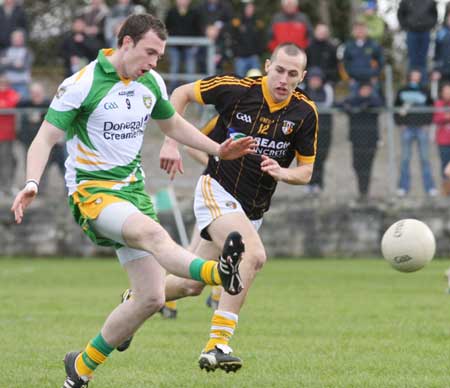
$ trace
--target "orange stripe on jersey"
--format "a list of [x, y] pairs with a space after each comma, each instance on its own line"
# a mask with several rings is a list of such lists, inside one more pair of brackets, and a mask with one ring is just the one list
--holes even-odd
[[239, 84], [240, 82], [240, 80], [233, 77], [220, 77], [222, 78], [217, 78], [210, 81], [204, 82], [202, 82], [201, 87], [201, 89], [208, 88], [209, 88], [214, 85], [223, 84], [227, 83], [228, 82], [234, 84]]
[[201, 91], [208, 90], [215, 86], [222, 85], [238, 85], [246, 87], [249, 87], [256, 83], [252, 82], [249, 82], [244, 79], [239, 79], [232, 77], [228, 76], [228, 77], [213, 78], [215, 79], [208, 81], [202, 81], [201, 84]]
[[231, 85], [242, 86], [248, 88], [249, 88], [252, 86], [250, 85], [241, 84], [240, 82], [221, 82], [219, 83], [218, 83], [206, 88], [201, 88], [201, 92], [205, 92], [215, 88], [219, 86], [227, 85]]
[[85, 150], [78, 142], [77, 147], [77, 149], [84, 154], [88, 156], [98, 157], [98, 155], [92, 152]]
[[75, 82], [79, 81], [85, 72], [87, 68], [87, 66], [84, 67], [78, 72], [76, 77]]
[[215, 127], [219, 117], [219, 115], [217, 115], [211, 119], [201, 130], [202, 133], [207, 136], [210, 134]]
[[90, 165], [99, 165], [106, 164], [106, 163], [98, 161], [93, 161], [86, 159], [78, 157], [76, 157], [76, 162], [81, 163], [79, 164]]
[[114, 52], [115, 50], [112, 48], [104, 48], [106, 49], [102, 49], [103, 54], [106, 56], [111, 56]]
[[297, 150], [295, 153], [295, 155], [297, 162], [301, 162], [306, 164], [310, 164], [314, 163], [315, 159], [315, 155], [311, 156], [305, 156], [301, 155]]
[[251, 84], [252, 82], [247, 79], [243, 79], [237, 78], [233, 76], [229, 76], [225, 75], [227, 76], [221, 76], [215, 77], [211, 79], [207, 80], [203, 80], [201, 81], [203, 86], [208, 86], [211, 84], [224, 81], [233, 81], [246, 83]]
[[202, 176], [202, 193], [205, 199], [205, 204], [214, 219], [220, 216], [220, 211], [217, 204], [214, 199], [213, 194], [212, 196], [211, 184], [210, 180], [211, 178], [207, 176]]
[[205, 105], [205, 103], [202, 97], [201, 92], [201, 80], [199, 80], [194, 83], [194, 93], [197, 104], [198, 103], [202, 105]]
[[303, 94], [301, 100], [308, 104], [313, 110], [315, 114], [316, 121], [315, 128], [314, 149], [314, 155], [316, 155], [317, 149], [317, 143], [319, 127], [318, 124], [319, 124], [318, 113], [317, 107], [313, 101], [306, 98]]

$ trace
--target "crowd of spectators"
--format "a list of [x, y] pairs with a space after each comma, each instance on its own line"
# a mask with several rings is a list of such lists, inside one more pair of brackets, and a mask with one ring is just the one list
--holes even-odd
[[[279, 0], [279, 10], [269, 19], [261, 19], [262, 11], [255, 0], [241, 0], [234, 9], [230, 0], [173, 0], [165, 15], [164, 20], [170, 36], [185, 37], [207, 37], [215, 44], [214, 64], [217, 72], [233, 72], [242, 77], [262, 71], [264, 61], [278, 44], [289, 41], [305, 49], [308, 59], [308, 72], [304, 83], [300, 86], [318, 106], [320, 125], [316, 163], [311, 183], [306, 189], [311, 193], [320, 193], [324, 188], [325, 163], [331, 146], [334, 123], [331, 108], [341, 109], [348, 116], [349, 140], [352, 146], [352, 160], [358, 184], [357, 190], [363, 202], [369, 197], [372, 166], [379, 142], [379, 113], [385, 102], [382, 78], [386, 59], [386, 39], [390, 33], [384, 19], [379, 16], [376, 0], [362, 0], [360, 8], [352, 23], [350, 37], [341, 43], [333, 35], [330, 26], [323, 21], [313, 24], [308, 14], [301, 9], [298, 0]], [[410, 166], [413, 142], [417, 142], [425, 192], [431, 197], [439, 194], [429, 161], [430, 125], [435, 124], [435, 138], [441, 160], [442, 170], [450, 160], [450, 113], [445, 110], [450, 107], [450, 5], [447, 6], [443, 22], [439, 26], [437, 8], [435, 0], [400, 0], [397, 15], [400, 28], [404, 33], [408, 59], [404, 69], [405, 82], [398, 84], [395, 101], [395, 122], [401, 133], [401, 157], [397, 195], [406, 196], [411, 189]], [[0, 116], [0, 170], [0, 180], [7, 183], [13, 175], [15, 163], [11, 143], [18, 140], [28, 147], [37, 129], [48, 102], [44, 87], [32, 79], [33, 53], [28, 46], [29, 26], [26, 13], [20, 0], [4, 0], [0, 8], [0, 108], [29, 108], [19, 115], [5, 114]], [[58, 53], [64, 67], [65, 78], [75, 73], [96, 57], [100, 48], [116, 46], [116, 35], [124, 19], [131, 14], [146, 12], [145, 6], [134, 4], [132, 0], [116, 0], [115, 4], [108, 7], [104, 0], [90, 0], [73, 18], [70, 29], [61, 37]], [[202, 46], [167, 45], [167, 69], [171, 75], [168, 85], [169, 92], [186, 79], [177, 75], [207, 74], [206, 48]], [[64, 151], [61, 146], [51, 157], [63, 172]], [[450, 182], [442, 175], [441, 194], [450, 196]], [[435, 82], [440, 87], [433, 97], [429, 88], [430, 82]], [[41, 109], [32, 113], [32, 107]], [[13, 187], [6, 183], [3, 187]]]

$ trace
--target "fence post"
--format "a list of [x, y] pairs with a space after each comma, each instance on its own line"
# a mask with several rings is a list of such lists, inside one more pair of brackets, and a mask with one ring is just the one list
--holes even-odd
[[394, 102], [393, 79], [392, 65], [385, 65], [385, 81], [386, 109], [385, 119], [386, 121], [388, 156], [388, 171], [389, 187], [391, 194], [394, 194], [397, 186], [397, 175], [398, 167], [396, 161], [396, 141], [394, 115]]

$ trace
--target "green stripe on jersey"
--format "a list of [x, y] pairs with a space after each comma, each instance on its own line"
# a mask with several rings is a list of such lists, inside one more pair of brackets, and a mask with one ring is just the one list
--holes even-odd
[[123, 166], [118, 166], [108, 170], [100, 170], [90, 171], [77, 168], [75, 169], [76, 173], [76, 182], [77, 184], [83, 181], [94, 180], [124, 181], [128, 177], [134, 172], [136, 177], [136, 180], [139, 181], [143, 180], [143, 177], [140, 164], [141, 160], [140, 152], [133, 161], [127, 165]]

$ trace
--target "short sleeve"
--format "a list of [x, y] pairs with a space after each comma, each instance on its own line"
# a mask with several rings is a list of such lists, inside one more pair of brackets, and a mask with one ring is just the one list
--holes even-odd
[[166, 86], [161, 76], [156, 72], [152, 70], [149, 74], [148, 80], [151, 84], [155, 84], [157, 92], [157, 100], [155, 104], [154, 108], [151, 114], [152, 119], [159, 120], [163, 120], [171, 118], [175, 113], [175, 109], [169, 100]]
[[72, 77], [63, 82], [59, 87], [51, 103], [48, 111], [44, 119], [63, 131], [67, 131], [78, 114], [85, 95], [82, 91], [79, 83], [74, 83], [71, 79]]
[[310, 164], [314, 163], [316, 155], [317, 147], [318, 125], [318, 117], [317, 110], [314, 106], [306, 117], [301, 125], [300, 129], [297, 133], [295, 141], [296, 158], [298, 162]]
[[224, 75], [220, 76], [213, 76], [197, 81], [194, 85], [194, 90], [197, 102], [201, 104], [210, 104], [214, 105], [219, 113], [223, 111], [224, 107], [234, 103], [244, 93], [251, 87], [254, 81], [253, 81], [248, 78], [241, 79], [232, 75]]

